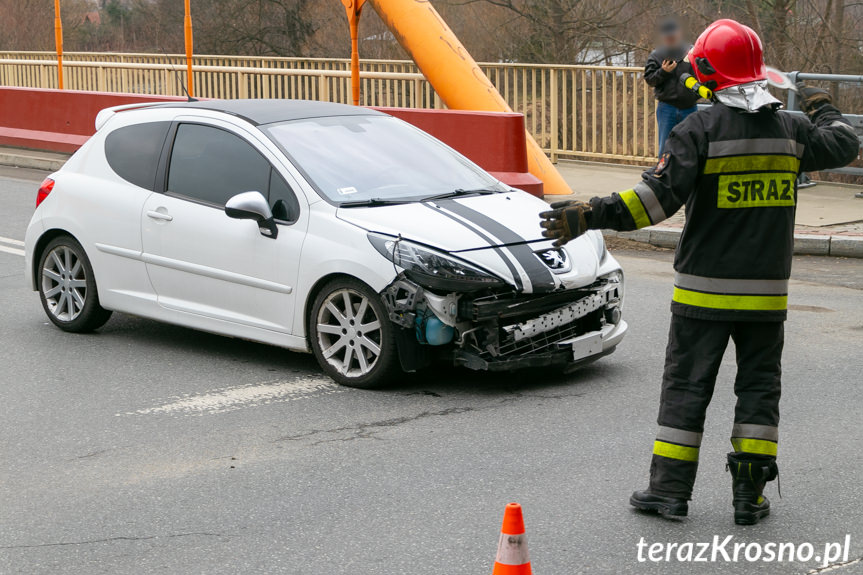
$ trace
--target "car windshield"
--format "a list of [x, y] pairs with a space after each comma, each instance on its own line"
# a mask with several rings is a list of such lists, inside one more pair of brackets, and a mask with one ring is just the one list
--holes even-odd
[[389, 116], [340, 116], [289, 121], [264, 127], [265, 132], [276, 142], [321, 194], [334, 203], [381, 205], [391, 202], [410, 201], [453, 193], [505, 191], [504, 187], [489, 175], [443, 144], [407, 123]]

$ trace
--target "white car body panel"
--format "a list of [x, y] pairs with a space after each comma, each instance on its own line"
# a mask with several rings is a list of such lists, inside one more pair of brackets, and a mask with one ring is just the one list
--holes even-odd
[[[489, 247], [488, 242], [455, 219], [451, 213], [442, 211], [448, 201], [415, 203], [373, 208], [344, 208], [339, 210], [339, 217], [367, 229], [392, 235], [405, 234], [405, 239], [409, 239], [447, 251], [457, 251]], [[548, 204], [540, 199], [520, 191], [505, 193], [465, 197], [453, 200], [466, 207], [484, 213], [526, 241], [545, 241], [547, 246], [551, 243], [541, 237], [541, 228], [537, 225], [539, 212], [548, 210]]]
[[[175, 310], [277, 332], [290, 333], [296, 297], [294, 291], [308, 219], [308, 203], [300, 196], [300, 219], [290, 225], [281, 225], [277, 239], [263, 237], [254, 221], [229, 219], [222, 208], [164, 194], [153, 193], [145, 202], [141, 219], [142, 257], [159, 305]], [[281, 163], [251, 132], [224, 122], [197, 115], [178, 115], [174, 121], [202, 123], [224, 129], [250, 142], [273, 164]]]
[[[510, 282], [514, 282], [516, 273], [530, 292], [530, 281], [524, 269], [507, 249], [491, 249], [489, 240], [504, 245], [514, 238], [500, 237], [501, 233], [452, 210], [455, 204], [495, 221], [511, 235], [528, 241], [529, 250], [535, 252], [552, 249], [552, 241], [542, 238], [538, 224], [540, 212], [549, 210], [547, 203], [520, 190], [512, 192], [469, 197], [461, 199], [367, 208], [341, 208], [338, 212], [339, 218], [357, 225], [367, 230], [410, 240], [452, 253]], [[590, 232], [567, 245], [565, 249], [572, 265], [570, 272], [553, 275], [557, 284], [569, 288], [587, 285], [595, 281], [598, 274], [599, 256], [592, 243], [599, 232]]]
[[[315, 286], [334, 274], [353, 276], [380, 293], [403, 271], [380, 254], [367, 238], [369, 232], [401, 237], [456, 256], [530, 293], [536, 286], [529, 268], [544, 265], [533, 253], [551, 249], [551, 242], [541, 237], [537, 213], [548, 209], [548, 204], [521, 191], [391, 206], [338, 208], [324, 199], [262, 131], [242, 119], [222, 112], [196, 108], [192, 114], [172, 107], [148, 107], [100, 114], [101, 128], [59, 171], [51, 175], [56, 187], [35, 212], [25, 236], [27, 277], [35, 290], [34, 251], [45, 233], [60, 229], [78, 239], [91, 261], [102, 307], [215, 333], [263, 342], [300, 351], [308, 351], [306, 315]], [[292, 187], [300, 204], [300, 218], [291, 225], [280, 224], [277, 240], [262, 236], [253, 221], [230, 219], [221, 208], [140, 188], [117, 175], [108, 164], [104, 150], [106, 136], [117, 128], [142, 122], [194, 121], [231, 131], [251, 143]], [[599, 232], [590, 232], [565, 246], [570, 268], [558, 274], [543, 268], [556, 289], [586, 287], [621, 267], [605, 249]], [[606, 352], [619, 343], [628, 328], [623, 320], [603, 331], [603, 348]], [[508, 246], [515, 237], [519, 246]], [[481, 214], [487, 221], [470, 214]]]

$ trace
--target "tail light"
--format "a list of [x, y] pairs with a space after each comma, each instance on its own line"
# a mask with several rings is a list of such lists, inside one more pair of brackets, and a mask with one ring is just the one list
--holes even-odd
[[46, 178], [42, 183], [37, 193], [36, 204], [36, 208], [46, 199], [53, 189], [56, 182], [50, 178]]

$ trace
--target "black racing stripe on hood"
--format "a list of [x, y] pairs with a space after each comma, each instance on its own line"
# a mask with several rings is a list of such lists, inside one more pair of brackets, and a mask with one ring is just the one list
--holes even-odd
[[495, 247], [496, 242], [490, 237], [478, 230], [466, 224], [457, 218], [449, 214], [426, 203], [421, 203], [423, 205], [463, 226], [474, 233], [488, 243], [500, 257], [507, 267], [511, 274], [518, 290], [523, 290], [523, 283], [517, 270], [510, 260], [506, 256], [501, 248]]
[[437, 202], [443, 209], [451, 211], [483, 229], [503, 243], [516, 245], [507, 245], [505, 249], [511, 253], [530, 279], [534, 292], [553, 291], [556, 287], [553, 274], [543, 262], [536, 256], [531, 248], [525, 244], [526, 240], [512, 230], [484, 214], [466, 206], [455, 200], [450, 199]]

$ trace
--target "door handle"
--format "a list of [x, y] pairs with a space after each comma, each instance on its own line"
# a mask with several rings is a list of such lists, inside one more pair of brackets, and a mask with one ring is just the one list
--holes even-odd
[[156, 220], [167, 221], [169, 222], [173, 220], [173, 216], [163, 212], [151, 210], [147, 212], [147, 216], [151, 218]]

